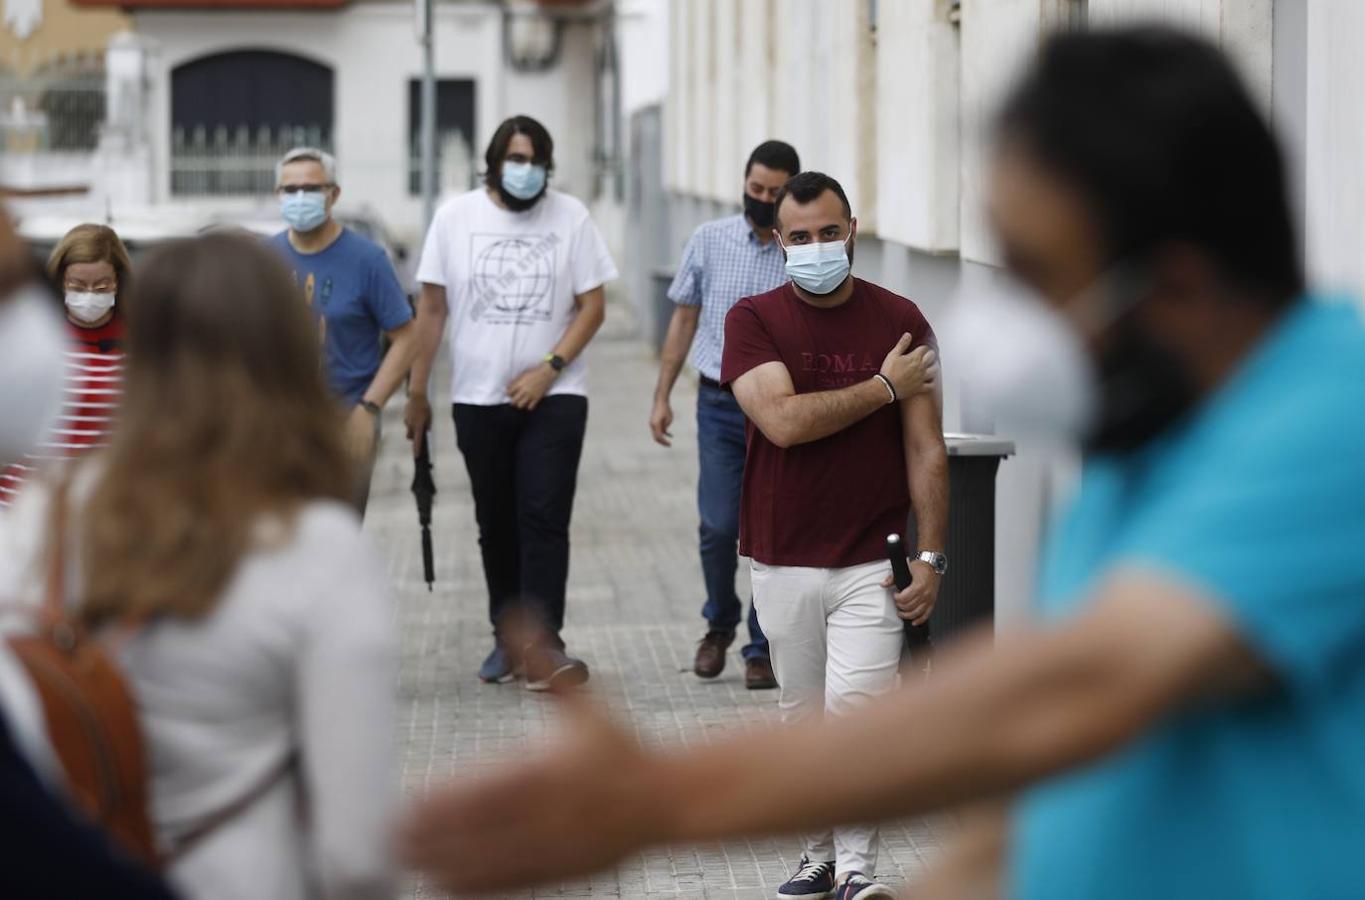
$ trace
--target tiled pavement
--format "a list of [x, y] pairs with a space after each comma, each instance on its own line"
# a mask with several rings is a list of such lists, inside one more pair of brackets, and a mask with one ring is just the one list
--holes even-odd
[[[703, 597], [696, 547], [694, 387], [684, 379], [675, 392], [675, 446], [669, 451], [652, 444], [646, 425], [655, 370], [649, 349], [635, 337], [627, 310], [613, 305], [604, 331], [590, 349], [593, 395], [575, 512], [566, 640], [592, 666], [595, 688], [647, 743], [690, 744], [776, 719], [776, 693], [745, 691], [737, 646], [721, 679], [704, 683], [690, 673], [691, 657], [703, 626], [698, 614]], [[482, 686], [474, 674], [490, 643], [469, 484], [454, 444], [449, 416], [439, 414], [434, 439], [438, 491], [433, 530], [437, 546], [436, 591], [429, 594], [422, 580], [417, 524], [409, 486], [412, 471], [396, 400], [388, 414], [383, 454], [376, 472], [366, 525], [387, 555], [398, 596], [404, 659], [398, 727], [405, 787], [412, 793], [492, 759], [512, 757], [531, 742], [552, 740], [553, 714], [545, 699], [512, 686]], [[694, 900], [753, 900], [771, 897], [799, 855], [799, 844], [789, 837], [692, 847], [656, 848], [584, 883], [545, 888], [517, 897], [655, 897]], [[878, 874], [892, 883], [912, 878], [939, 846], [933, 822], [913, 821], [885, 827]], [[403, 898], [436, 898], [441, 893], [418, 881], [404, 887]]]

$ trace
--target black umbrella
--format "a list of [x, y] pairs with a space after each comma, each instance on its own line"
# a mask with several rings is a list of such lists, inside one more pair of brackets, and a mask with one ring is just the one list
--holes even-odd
[[[906, 641], [905, 648], [912, 662], [927, 674], [930, 670], [933, 651], [933, 645], [929, 623], [918, 625], [905, 621], [904, 626]], [[892, 534], [887, 537], [886, 544], [887, 554], [892, 566], [894, 582], [897, 590], [902, 591], [912, 583], [912, 576], [900, 535]]]
[[418, 452], [415, 458], [415, 470], [411, 489], [416, 499], [421, 534], [424, 575], [429, 591], [433, 590], [434, 580], [434, 560], [430, 527], [433, 501], [436, 491], [432, 472], [433, 468], [430, 456], [428, 434], [421, 435]]

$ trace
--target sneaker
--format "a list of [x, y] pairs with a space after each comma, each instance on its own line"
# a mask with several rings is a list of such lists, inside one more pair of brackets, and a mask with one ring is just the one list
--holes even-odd
[[714, 679], [723, 672], [726, 662], [726, 651], [735, 639], [735, 633], [731, 631], [709, 630], [698, 646], [694, 663], [694, 671], [697, 676], [706, 679]]
[[774, 689], [779, 686], [769, 657], [757, 657], [746, 660], [745, 687], [749, 690], [763, 690]]
[[530, 648], [527, 653], [526, 670], [526, 688], [531, 691], [542, 692], [556, 689], [574, 687], [585, 683], [589, 678], [589, 670], [587, 664], [581, 660], [571, 657], [558, 647]]
[[895, 892], [887, 886], [873, 881], [860, 873], [855, 872], [848, 875], [839, 887], [834, 896], [836, 900], [882, 900], [895, 900]]
[[831, 861], [815, 863], [803, 854], [796, 873], [778, 889], [777, 896], [778, 900], [790, 900], [794, 898], [824, 900], [834, 896], [835, 878], [835, 862]]
[[509, 682], [515, 677], [514, 668], [511, 658], [500, 644], [497, 644], [483, 662], [479, 670], [478, 677], [483, 683], [497, 684]]

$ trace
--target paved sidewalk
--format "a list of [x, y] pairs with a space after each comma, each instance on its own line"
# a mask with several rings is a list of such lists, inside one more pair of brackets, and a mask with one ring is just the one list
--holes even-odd
[[[685, 379], [675, 392], [675, 446], [669, 451], [651, 442], [646, 425], [656, 368], [648, 348], [634, 336], [628, 311], [613, 305], [604, 331], [590, 349], [592, 403], [574, 519], [566, 640], [592, 666], [594, 687], [647, 743], [692, 744], [776, 719], [776, 692], [745, 691], [737, 642], [724, 675], [705, 683], [690, 673], [692, 655], [703, 625], [699, 612], [704, 597], [697, 556], [695, 390]], [[493, 758], [515, 756], [529, 744], [552, 737], [554, 714], [546, 699], [512, 685], [482, 686], [474, 673], [491, 644], [468, 480], [454, 443], [448, 405], [438, 407], [434, 438], [438, 493], [433, 528], [437, 550], [436, 591], [428, 594], [422, 578], [418, 528], [409, 486], [412, 470], [397, 398], [388, 412], [383, 452], [376, 470], [367, 526], [387, 556], [398, 596], [404, 658], [398, 726], [405, 786], [414, 793]], [[790, 838], [695, 847], [659, 848], [585, 883], [538, 890], [518, 897], [658, 897], [703, 900], [770, 898], [800, 855], [799, 844]], [[919, 820], [884, 828], [879, 875], [895, 884], [916, 873], [939, 846], [934, 824]], [[402, 897], [436, 898], [441, 892], [415, 882], [404, 889]], [[438, 381], [448, 377], [448, 365], [438, 363]]]

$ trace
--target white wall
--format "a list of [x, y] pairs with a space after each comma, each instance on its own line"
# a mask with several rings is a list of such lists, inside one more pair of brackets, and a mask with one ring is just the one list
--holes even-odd
[[776, 38], [775, 22], [779, 12], [774, 0], [738, 0], [737, 28], [740, 36], [737, 43], [738, 62], [735, 91], [746, 99], [737, 120], [736, 152], [744, 158], [734, 160], [734, 185], [741, 184], [742, 173], [737, 167], [757, 145], [768, 139], [790, 139], [791, 136], [774, 129], [773, 79], [772, 64]]
[[998, 264], [997, 253], [985, 218], [984, 207], [988, 167], [987, 146], [989, 122], [1000, 100], [1042, 37], [1047, 11], [1056, 5], [1057, 0], [963, 0], [961, 18], [961, 73], [960, 77], [961, 159], [960, 252], [963, 259], [992, 264]]
[[823, 169], [841, 180], [864, 228], [876, 225], [876, 170], [875, 59], [865, 3], [828, 3], [817, 0], [674, 0], [670, 3], [671, 39], [670, 86], [665, 120], [667, 149], [666, 182], [670, 188], [719, 202], [738, 203], [741, 194], [742, 167], [751, 149], [766, 139], [783, 139], [795, 145], [806, 169]]
[[[1273, 0], [1089, 0], [1089, 21], [1095, 27], [1145, 20], [1170, 22], [1190, 27], [1218, 43], [1231, 57], [1254, 95], [1266, 110], [1270, 110], [1272, 96]], [[1303, 0], [1280, 0], [1290, 4]]]
[[897, 198], [878, 207], [878, 232], [887, 239], [934, 253], [954, 252], [959, 246], [959, 176], [960, 148], [958, 115], [960, 54], [958, 29], [947, 20], [946, 5], [934, 0], [905, 0], [881, 5], [878, 26], [876, 109], [878, 144], [898, 151], [877, 153], [877, 188], [884, 196]]
[[617, 0], [617, 38], [623, 76], [621, 108], [626, 121], [639, 109], [662, 102], [667, 94], [669, 79], [669, 6], [667, 0]]
[[1358, 296], [1365, 296], [1365, 103], [1365, 58], [1360, 41], [1365, 32], [1365, 4], [1355, 0], [1313, 0], [1308, 7], [1306, 189], [1308, 265], [1315, 280], [1328, 287], [1349, 289]]

